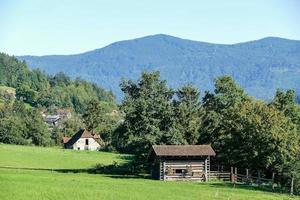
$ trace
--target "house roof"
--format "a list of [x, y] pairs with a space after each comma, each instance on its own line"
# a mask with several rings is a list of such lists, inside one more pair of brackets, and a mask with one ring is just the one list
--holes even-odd
[[81, 138], [93, 138], [99, 143], [100, 139], [101, 141], [100, 135], [91, 133], [91, 132], [85, 129], [80, 129], [76, 134], [71, 137], [72, 138], [66, 139], [69, 137], [64, 137], [63, 140], [64, 144], [68, 145], [72, 145], [78, 140]]
[[157, 156], [215, 156], [216, 154], [212, 148], [211, 145], [154, 145], [153, 144], [151, 153], [153, 153]]
[[94, 135], [93, 137], [92, 133], [85, 129], [82, 129], [78, 132], [82, 132], [80, 138], [94, 138]]
[[94, 139], [101, 139], [99, 134], [94, 134]]
[[63, 143], [67, 143], [71, 138], [69, 137], [63, 137]]
[[45, 122], [50, 123], [56, 122], [56, 121], [60, 120], [60, 119], [59, 115], [47, 115], [44, 119]]

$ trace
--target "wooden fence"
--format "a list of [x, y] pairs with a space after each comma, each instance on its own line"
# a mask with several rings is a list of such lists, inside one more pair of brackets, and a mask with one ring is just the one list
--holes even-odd
[[230, 172], [218, 171], [210, 171], [208, 174], [208, 179], [211, 180], [218, 180], [229, 181], [231, 180], [230, 176], [231, 178], [231, 174]]
[[[227, 171], [223, 169], [222, 165], [221, 168], [218, 166], [216, 171], [211, 170], [208, 174], [208, 179], [211, 180], [218, 180], [229, 181], [233, 183], [235, 187], [235, 184], [238, 183], [253, 185], [264, 186], [270, 187], [274, 192], [275, 186], [276, 184], [278, 188], [278, 184], [275, 183], [275, 173], [273, 173], [271, 178], [262, 177], [262, 175], [260, 171], [258, 171], [254, 173], [250, 174], [248, 169], [244, 170], [240, 170], [238, 174], [238, 169], [236, 168], [231, 167], [229, 171], [227, 168]], [[293, 178], [292, 176], [289, 190], [291, 195], [293, 195], [294, 191], [294, 176]], [[245, 174], [241, 173], [244, 172]]]
[[247, 169], [245, 170], [245, 174], [241, 173], [238, 173], [238, 172], [237, 168], [231, 168], [231, 170], [229, 171], [210, 171], [208, 175], [209, 180], [218, 180], [229, 181], [233, 183], [240, 183], [251, 184], [264, 185], [268, 185], [272, 186], [273, 189], [274, 185], [274, 182], [275, 174], [273, 174], [271, 179], [269, 178], [261, 177], [261, 174], [258, 170], [257, 175], [257, 176], [249, 174], [249, 170]]

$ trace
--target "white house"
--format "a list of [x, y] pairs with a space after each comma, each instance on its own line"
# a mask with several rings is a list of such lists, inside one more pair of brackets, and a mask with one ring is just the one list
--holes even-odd
[[99, 150], [101, 146], [101, 139], [99, 135], [97, 134], [95, 134], [85, 129], [81, 129], [74, 135], [70, 138], [71, 137], [63, 137], [64, 148], [68, 149], [81, 150], [90, 150], [92, 151]]

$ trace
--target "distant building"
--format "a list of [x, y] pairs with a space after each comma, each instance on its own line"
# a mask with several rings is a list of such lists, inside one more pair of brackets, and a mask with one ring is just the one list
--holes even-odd
[[4, 91], [4, 98], [12, 100], [12, 99], [16, 99], [16, 94], [14, 90], [10, 90], [8, 89]]
[[92, 151], [99, 150], [101, 146], [102, 141], [99, 134], [95, 134], [85, 129], [80, 129], [76, 134], [71, 137], [63, 137], [64, 148], [68, 149], [81, 150], [90, 150]]
[[72, 117], [71, 110], [70, 108], [60, 108], [62, 109], [57, 109], [56, 112], [56, 114], [60, 116], [60, 118], [66, 119], [70, 119]]
[[59, 121], [61, 120], [60, 116], [58, 115], [48, 115], [44, 117], [44, 120], [48, 125], [53, 126], [57, 126]]
[[162, 180], [189, 180], [208, 181], [210, 176], [208, 176], [210, 169], [210, 156], [215, 156], [215, 152], [210, 145], [153, 145], [148, 158], [152, 163], [152, 170], [151, 172], [152, 178]]

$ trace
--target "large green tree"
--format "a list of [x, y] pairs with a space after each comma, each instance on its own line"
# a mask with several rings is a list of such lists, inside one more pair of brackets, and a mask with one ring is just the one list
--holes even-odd
[[285, 92], [281, 90], [277, 90], [275, 96], [273, 100], [270, 104], [270, 106], [274, 106], [276, 108], [280, 111], [283, 112], [285, 116], [289, 117], [292, 121], [293, 123], [297, 125], [299, 130], [299, 135], [300, 133], [300, 105], [296, 103], [296, 94], [294, 90], [288, 90]]
[[269, 170], [278, 170], [282, 168], [284, 164], [293, 160], [296, 156], [299, 149], [299, 137], [297, 133], [295, 124], [274, 107], [270, 107], [265, 103], [251, 98], [246, 95], [240, 87], [236, 85], [232, 79], [228, 77], [221, 77], [216, 80], [215, 85], [216, 89], [214, 94], [210, 93], [206, 93], [203, 104], [205, 112], [202, 125], [200, 143], [211, 143], [217, 152], [218, 159], [225, 164], [230, 165], [234, 165], [246, 168]]
[[4, 107], [0, 109], [0, 142], [14, 144], [25, 144], [44, 145], [42, 146], [50, 145], [50, 134], [46, 125], [43, 120], [41, 115], [37, 109], [31, 108], [27, 109], [22, 101], [16, 101], [12, 104], [8, 103]]
[[200, 93], [197, 88], [196, 88], [189, 84], [184, 86], [176, 91], [176, 96], [174, 102], [175, 117], [176, 121], [176, 126], [178, 130], [184, 137], [185, 141], [189, 144], [195, 144], [198, 142], [199, 136], [199, 129], [201, 125], [201, 116], [202, 112], [200, 98]]
[[119, 141], [118, 146], [131, 152], [139, 154], [146, 154], [153, 144], [185, 144], [186, 142], [183, 136], [176, 127], [176, 121], [174, 115], [174, 107], [172, 101], [174, 91], [167, 86], [166, 81], [161, 81], [159, 72], [148, 73], [144, 72], [138, 82], [126, 81], [122, 81], [121, 88], [125, 95], [121, 108], [125, 115], [125, 117], [122, 128], [118, 129], [123, 131], [118, 135]]
[[101, 106], [100, 102], [99, 102], [95, 100], [91, 100], [88, 104], [83, 116], [82, 116], [87, 129], [89, 130], [93, 130], [98, 127], [104, 122], [104, 116], [106, 113], [106, 112], [103, 106]]

